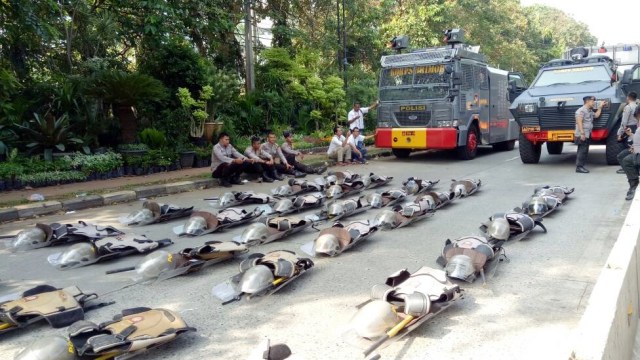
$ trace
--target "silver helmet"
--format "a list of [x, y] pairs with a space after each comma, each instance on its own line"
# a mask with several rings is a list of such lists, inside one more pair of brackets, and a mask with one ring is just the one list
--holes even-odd
[[387, 230], [395, 228], [397, 226], [396, 219], [396, 212], [389, 210], [383, 210], [377, 214], [373, 221], [373, 225], [381, 228]]
[[142, 209], [135, 211], [128, 215], [126, 217], [124, 221], [127, 224], [139, 224], [143, 225], [151, 223], [154, 219], [154, 215], [151, 209], [146, 208], [142, 208]]
[[229, 192], [226, 193], [225, 192], [221, 198], [220, 196], [219, 203], [221, 207], [225, 207], [230, 206], [236, 203], [237, 201], [234, 194]]
[[332, 202], [328, 207], [327, 211], [327, 215], [330, 219], [331, 218], [343, 215], [345, 212], [345, 208], [343, 204], [344, 203], [340, 203]]
[[240, 237], [240, 242], [252, 246], [257, 245], [265, 242], [269, 235], [269, 231], [267, 226], [263, 223], [253, 223], [245, 229], [242, 233]]
[[411, 179], [407, 181], [404, 185], [404, 189], [407, 193], [411, 195], [416, 194], [419, 192], [420, 188], [416, 181], [412, 178]]
[[47, 240], [47, 235], [44, 230], [39, 227], [34, 227], [19, 232], [11, 242], [10, 245], [10, 251], [22, 251], [31, 249], [36, 247]]
[[173, 255], [163, 250], [158, 250], [145, 256], [141, 262], [136, 265], [135, 271], [136, 273], [135, 280], [140, 281], [147, 281], [155, 279], [163, 272], [172, 268]]
[[531, 198], [527, 207], [528, 213], [530, 215], [541, 215], [546, 213], [549, 209], [548, 205], [544, 198], [536, 196]]
[[264, 265], [257, 265], [250, 268], [243, 274], [239, 284], [240, 291], [249, 294], [259, 294], [265, 291], [270, 287], [271, 287], [274, 281], [274, 277], [270, 268]]
[[323, 187], [327, 185], [327, 183], [326, 179], [322, 177], [318, 177], [313, 180], [314, 182], [315, 183], [320, 186]]
[[293, 204], [292, 200], [288, 199], [280, 199], [274, 206], [274, 208], [275, 212], [279, 213], [283, 213], [291, 211], [293, 208]]
[[207, 221], [203, 217], [199, 216], [191, 216], [186, 222], [184, 226], [184, 233], [191, 235], [200, 235], [207, 227]]
[[293, 195], [293, 191], [290, 185], [282, 185], [280, 186], [279, 186], [273, 191], [274, 195], [281, 196], [288, 196]]
[[510, 226], [508, 220], [504, 218], [497, 218], [493, 219], [489, 225], [487, 232], [492, 238], [500, 240], [508, 240], [510, 233]]
[[400, 214], [402, 215], [409, 218], [414, 216], [416, 212], [420, 211], [420, 205], [416, 203], [405, 205], [401, 208]]
[[327, 175], [325, 179], [327, 185], [334, 185], [338, 183], [338, 177], [335, 175]]
[[351, 326], [360, 337], [369, 338], [376, 338], [385, 334], [385, 332], [395, 326], [399, 320], [399, 316], [394, 312], [390, 303], [380, 300], [373, 300], [361, 308], [354, 316], [351, 321]]
[[26, 348], [19, 352], [14, 359], [17, 360], [71, 360], [76, 359], [75, 351], [73, 346], [65, 337], [58, 335], [39, 338], [33, 342]]
[[461, 254], [455, 255], [447, 262], [445, 269], [445, 273], [450, 277], [466, 281], [475, 273], [475, 268], [474, 268], [472, 259], [466, 255]]
[[464, 197], [468, 195], [467, 189], [465, 185], [460, 183], [458, 183], [453, 187], [452, 191], [455, 195], [455, 197]]
[[381, 194], [377, 193], [370, 193], [372, 194], [368, 194], [366, 198], [368, 202], [371, 206], [373, 208], [382, 208], [383, 204], [383, 200]]
[[367, 187], [371, 185], [372, 181], [372, 180], [370, 176], [366, 176], [362, 178], [361, 179], [361, 180], [364, 186]]
[[315, 253], [324, 254], [324, 255], [333, 256], [338, 255], [340, 251], [340, 247], [338, 238], [333, 234], [327, 233], [321, 235], [315, 240], [314, 245], [314, 249]]
[[91, 244], [87, 243], [79, 243], [75, 244], [63, 252], [58, 259], [56, 264], [59, 268], [63, 268], [74, 267], [83, 263], [90, 262], [96, 258], [96, 251], [95, 247]]
[[327, 198], [339, 198], [343, 195], [343, 191], [341, 186], [339, 185], [332, 185], [327, 189], [326, 194]]

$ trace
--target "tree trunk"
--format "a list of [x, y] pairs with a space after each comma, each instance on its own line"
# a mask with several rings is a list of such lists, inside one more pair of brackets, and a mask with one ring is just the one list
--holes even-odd
[[121, 139], [122, 143], [127, 144], [136, 143], [137, 127], [137, 120], [131, 106], [122, 106], [114, 105], [114, 115], [119, 121], [121, 129]]

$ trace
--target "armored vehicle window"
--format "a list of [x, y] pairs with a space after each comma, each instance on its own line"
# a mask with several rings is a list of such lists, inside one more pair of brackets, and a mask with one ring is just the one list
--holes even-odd
[[632, 80], [640, 80], [640, 67], [638, 68], [636, 68], [633, 72], [632, 76]]
[[463, 82], [461, 86], [461, 90], [465, 91], [470, 89], [473, 88], [473, 69], [471, 65], [467, 64], [461, 64], [461, 67], [463, 75], [462, 78]]
[[441, 64], [442, 65], [434, 65], [416, 66], [415, 71], [415, 78], [414, 83], [415, 85], [434, 84], [448, 84], [448, 79], [445, 72], [445, 66]]
[[412, 85], [414, 68], [412, 67], [404, 67], [400, 68], [391, 68], [382, 70], [381, 82], [380, 86], [382, 87], [389, 86], [396, 87], [394, 86]]
[[404, 88], [380, 88], [380, 100], [383, 101], [409, 100], [430, 99], [443, 99], [447, 94], [448, 86], [430, 86], [428, 87]]
[[510, 74], [509, 76], [509, 80], [511, 81], [515, 81], [516, 87], [521, 89], [526, 88], [524, 81], [519, 74]]
[[576, 84], [593, 81], [610, 81], [610, 77], [604, 66], [581, 66], [583, 67], [561, 68], [544, 70], [535, 82], [531, 87], [540, 87], [556, 85]]
[[482, 89], [488, 89], [488, 82], [487, 69], [484, 67], [475, 66], [473, 67], [474, 71], [474, 75], [476, 87]]

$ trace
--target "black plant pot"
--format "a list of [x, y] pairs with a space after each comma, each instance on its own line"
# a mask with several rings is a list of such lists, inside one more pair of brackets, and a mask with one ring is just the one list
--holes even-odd
[[4, 180], [0, 180], [0, 191], [5, 191], [6, 189], [6, 182]]
[[180, 153], [180, 163], [182, 168], [192, 168], [194, 163], [195, 156], [195, 152], [193, 151], [188, 151]]
[[96, 180], [96, 173], [94, 172], [92, 172], [87, 175], [87, 180], [90, 181]]
[[134, 175], [133, 174], [133, 167], [126, 165], [128, 166], [124, 166], [123, 170], [123, 174], [126, 176]]
[[124, 168], [122, 167], [118, 167], [116, 171], [117, 175], [117, 177], [120, 177], [124, 176]]
[[17, 180], [17, 179], [13, 181], [13, 189], [18, 190], [23, 188], [23, 184], [21, 180]]
[[137, 176], [141, 176], [143, 174], [144, 170], [142, 167], [135, 167], [134, 170], [134, 174]]

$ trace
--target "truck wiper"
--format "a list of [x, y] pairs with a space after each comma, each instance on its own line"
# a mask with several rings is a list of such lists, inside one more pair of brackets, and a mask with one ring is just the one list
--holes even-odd
[[567, 85], [571, 84], [566, 82], [563, 82], [559, 83], [555, 83], [547, 85], [548, 86], [566, 85]]
[[593, 80], [588, 80], [582, 81], [578, 83], [575, 84], [583, 84], [597, 82], [603, 82], [608, 80], [595, 80], [591, 79]]

